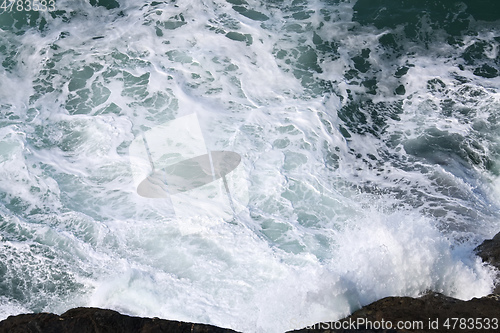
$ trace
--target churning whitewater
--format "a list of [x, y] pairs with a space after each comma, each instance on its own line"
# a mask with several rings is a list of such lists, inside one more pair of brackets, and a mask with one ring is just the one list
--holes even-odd
[[493, 288], [496, 273], [473, 254], [474, 247], [500, 230], [500, 43], [499, 4], [493, 1], [418, 2], [352, 0], [199, 0], [167, 1], [99, 0], [81, 1], [59, 0], [51, 1], [0, 2], [0, 310], [0, 320], [19, 313], [43, 311], [61, 313], [77, 305], [110, 308], [128, 314], [211, 324], [244, 332], [281, 332], [344, 317], [363, 306], [386, 296], [419, 296], [430, 290], [463, 299], [487, 295]]

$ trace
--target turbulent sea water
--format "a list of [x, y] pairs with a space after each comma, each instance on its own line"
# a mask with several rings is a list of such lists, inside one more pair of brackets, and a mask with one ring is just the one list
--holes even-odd
[[[47, 11], [29, 9], [27, 3], [0, 7], [0, 320], [14, 314], [42, 311], [61, 313], [76, 306], [94, 306], [114, 309], [129, 314], [212, 324], [245, 332], [281, 332], [323, 321], [338, 320], [366, 304], [387, 296], [418, 296], [430, 290], [462, 299], [483, 296], [492, 291], [495, 273], [472, 254], [474, 247], [500, 230], [500, 1], [321, 0], [187, 0], [179, 1], [47, 0]], [[242, 157], [238, 167], [222, 178], [175, 195], [166, 183], [166, 197], [150, 198], [138, 195], [138, 183], [153, 171], [211, 151], [231, 151]]]

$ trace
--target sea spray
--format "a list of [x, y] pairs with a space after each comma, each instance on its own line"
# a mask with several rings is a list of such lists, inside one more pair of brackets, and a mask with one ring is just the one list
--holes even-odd
[[[336, 1], [186, 1], [137, 3], [132, 1], [59, 1], [53, 10], [0, 12], [0, 318], [23, 312], [46, 311], [61, 313], [74, 306], [97, 306], [115, 309], [128, 314], [207, 323], [247, 332], [280, 332], [344, 317], [364, 305], [386, 296], [418, 296], [430, 290], [466, 300], [491, 292], [494, 273], [473, 255], [474, 246], [498, 232], [499, 106], [498, 20], [470, 1], [425, 7], [415, 4], [402, 9], [400, 2]], [[168, 168], [168, 158], [189, 159], [214, 151], [231, 151], [242, 158], [236, 171], [227, 175], [232, 208], [221, 179], [200, 186], [201, 196], [186, 190], [183, 197], [149, 198], [138, 194], [138, 183], [151, 173], [147, 154], [135, 154], [133, 147], [145, 137], [158, 154], [154, 163]], [[190, 126], [177, 136], [170, 131], [151, 140], [148, 132], [196, 116], [198, 137]], [[174, 139], [189, 132], [203, 151], [189, 156], [176, 155]]]

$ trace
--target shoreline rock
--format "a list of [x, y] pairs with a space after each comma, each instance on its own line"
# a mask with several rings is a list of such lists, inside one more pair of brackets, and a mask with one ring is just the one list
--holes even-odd
[[475, 248], [475, 252], [483, 261], [488, 263], [496, 268], [497, 268], [499, 274], [497, 276], [497, 283], [494, 290], [493, 294], [500, 294], [500, 232], [491, 239], [483, 241], [482, 244]]
[[[468, 301], [460, 300], [437, 293], [430, 293], [419, 298], [405, 297], [387, 297], [363, 307], [347, 317], [337, 322], [315, 324], [311, 327], [293, 331], [293, 333], [364, 332], [475, 332], [497, 332], [496, 326], [500, 330], [500, 296], [493, 294], [480, 298], [474, 298]], [[478, 328], [487, 326], [491, 327], [487, 330], [482, 330]], [[398, 325], [402, 325], [402, 329], [398, 329]]]
[[[419, 298], [403, 297], [387, 297], [363, 307], [344, 319], [334, 322], [317, 323], [311, 327], [292, 331], [288, 333], [381, 332], [451, 332], [455, 331], [466, 332], [492, 332], [500, 330], [500, 284], [498, 280], [493, 294], [483, 297], [464, 301], [436, 293], [430, 293]], [[93, 308], [74, 308], [59, 316], [51, 313], [25, 314], [10, 317], [0, 322], [0, 333], [129, 333], [155, 333], [159, 332], [178, 333], [238, 333], [234, 330], [203, 324], [188, 323], [155, 318], [130, 317], [112, 310]], [[484, 261], [500, 270], [500, 232], [493, 239], [485, 241], [475, 249], [476, 254]], [[397, 322], [410, 323], [406, 329], [397, 329]]]
[[190, 323], [154, 318], [150, 318], [134, 317], [121, 314], [114, 310], [95, 308], [85, 308], [81, 307], [69, 310], [60, 316], [52, 313], [22, 314], [15, 316], [11, 316], [0, 322], [0, 333], [115, 333], [155, 333], [159, 332], [180, 333], [236, 333], [235, 331], [210, 325]]

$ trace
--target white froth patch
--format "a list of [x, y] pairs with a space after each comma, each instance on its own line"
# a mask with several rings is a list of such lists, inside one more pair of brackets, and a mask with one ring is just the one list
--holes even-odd
[[256, 292], [266, 286], [268, 282], [280, 278], [286, 270], [274, 256], [266, 244], [259, 241], [252, 232], [241, 225], [237, 227], [220, 220], [216, 221], [201, 218], [171, 220], [153, 224], [145, 222], [133, 221], [113, 224], [112, 229], [120, 241], [118, 250], [107, 253], [115, 257], [114, 264], [104, 268], [107, 272], [99, 280], [89, 302], [94, 306], [115, 308], [130, 314], [209, 323], [224, 326], [240, 327], [244, 325], [254, 326], [258, 317], [254, 304], [250, 300]]
[[496, 177], [492, 182], [490, 187], [491, 189], [492, 195], [495, 199], [496, 203], [500, 201], [500, 177]]
[[22, 305], [17, 303], [17, 302], [7, 298], [1, 295], [0, 300], [0, 321], [2, 321], [8, 317], [14, 315], [31, 312], [27, 308]]
[[268, 242], [256, 237], [252, 230], [218, 221], [200, 218], [180, 219], [151, 224], [146, 222], [123, 221], [110, 227], [119, 241], [118, 249], [106, 252], [111, 256], [107, 261], [103, 276], [98, 277], [88, 305], [112, 308], [132, 315], [151, 316], [208, 323], [247, 332], [281, 332], [325, 321], [341, 319], [362, 306], [387, 296], [419, 296], [429, 290], [464, 299], [481, 296], [490, 292], [493, 284], [492, 270], [470, 255], [470, 248], [453, 247], [450, 242], [435, 229], [430, 220], [412, 213], [400, 212], [390, 214], [373, 211], [370, 218], [361, 219], [336, 234], [336, 244], [332, 260], [321, 261], [307, 253], [291, 254], [269, 246]]
[[464, 299], [482, 296], [491, 292], [494, 280], [491, 269], [482, 264], [480, 259], [470, 254], [471, 245], [463, 245], [469, 251], [463, 251], [460, 245], [454, 245], [434, 227], [431, 220], [413, 213], [397, 212], [390, 214], [371, 214], [371, 219], [364, 219], [346, 229], [339, 238], [337, 251], [338, 255], [332, 263], [336, 270], [343, 272], [343, 277], [353, 283], [358, 293], [360, 303], [364, 305], [386, 296], [418, 296], [427, 291], [440, 292], [453, 297]]

